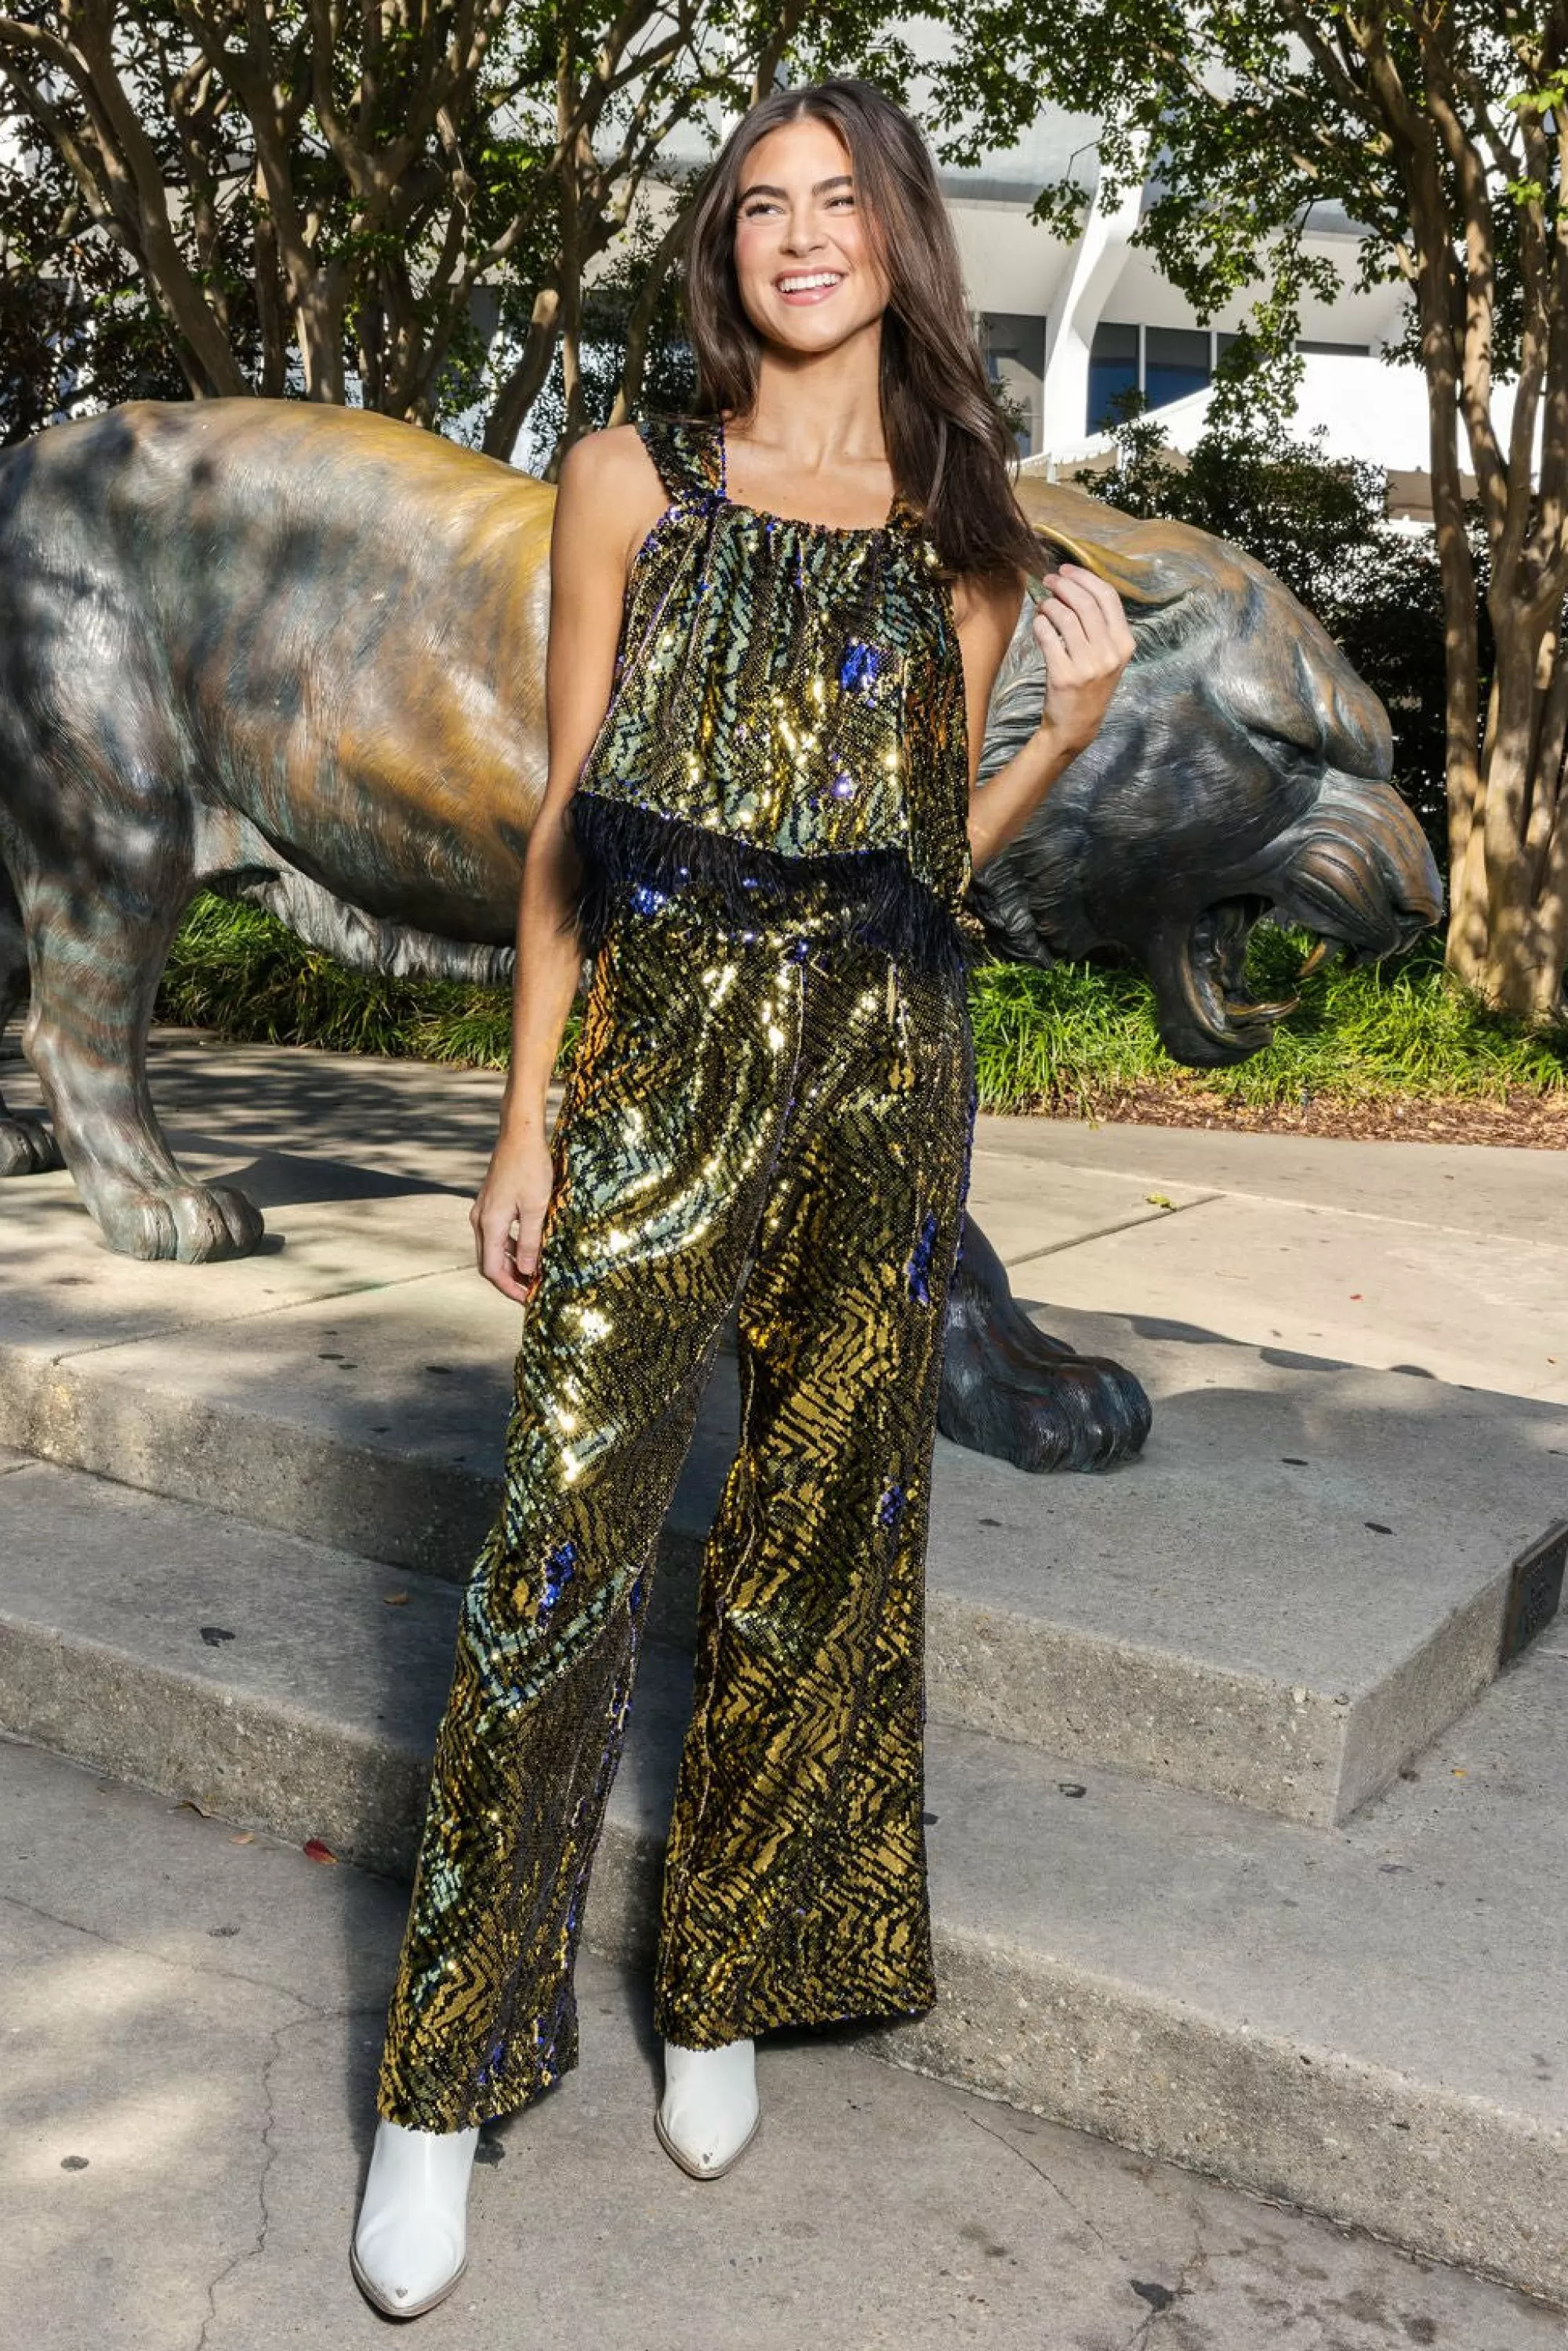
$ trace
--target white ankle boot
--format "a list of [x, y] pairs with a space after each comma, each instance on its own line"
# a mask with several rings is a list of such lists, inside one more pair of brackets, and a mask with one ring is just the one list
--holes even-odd
[[714, 2179], [729, 2169], [755, 2137], [759, 2124], [759, 2104], [755, 2075], [755, 2043], [743, 2038], [714, 2050], [693, 2050], [664, 2042], [665, 2086], [654, 2126], [661, 2143], [679, 2166], [695, 2179]]
[[371, 2303], [389, 2316], [412, 2317], [430, 2309], [455, 2285], [466, 2263], [466, 2199], [479, 2133], [477, 2126], [446, 2134], [407, 2128], [380, 2117], [350, 2261], [355, 2279]]

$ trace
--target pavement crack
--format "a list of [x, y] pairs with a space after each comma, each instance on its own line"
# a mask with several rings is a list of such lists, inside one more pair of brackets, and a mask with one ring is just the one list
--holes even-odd
[[1109, 2251], [1109, 2244], [1096, 2226], [1043, 2167], [1009, 2138], [969, 2110], [967, 2118], [1024, 2164], [1056, 2195], [1081, 2225], [1086, 2228], [1098, 2244]]
[[1146, 2351], [1155, 2341], [1155, 2328], [1189, 2297], [1197, 2283], [1207, 2276], [1209, 2258], [1200, 2214], [1194, 2214], [1194, 2251], [1183, 2264], [1166, 2300], [1149, 2309], [1124, 2346], [1122, 2351]]
[[273, 2137], [278, 2117], [273, 2085], [273, 2072], [284, 2053], [283, 2044], [288, 2035], [320, 2020], [317, 2015], [309, 2014], [283, 2022], [273, 2030], [262, 2065], [260, 2081], [265, 2119], [261, 2137], [262, 2159], [256, 2180], [257, 2224], [253, 2240], [230, 2257], [206, 2283], [206, 2310], [193, 2351], [207, 2351], [209, 2334], [216, 2320], [219, 2293], [237, 2270], [265, 2254], [273, 2218], [269, 2199], [269, 2180], [278, 2152]]
[[[235, 1303], [234, 1310], [193, 1317], [95, 1340], [80, 1339], [68, 1343], [46, 1357], [48, 1367], [63, 1369], [86, 1359], [139, 1346], [145, 1343], [159, 1343], [252, 1322], [261, 1323], [279, 1316], [339, 1304], [346, 1301], [414, 1286], [471, 1269], [472, 1258], [457, 1258], [382, 1280], [358, 1280], [290, 1298], [283, 1298], [265, 1306]], [[13, 1351], [0, 1349], [0, 1359]]]
[[1030, 1251], [1026, 1256], [1005, 1261], [1005, 1270], [1010, 1278], [1043, 1258], [1070, 1251], [1129, 1230], [1138, 1230], [1155, 1223], [1165, 1222], [1225, 1198], [1227, 1195], [1218, 1192], [1201, 1195], [1192, 1200], [1172, 1204], [1160, 1217], [1155, 1218], [1140, 1212]]
[[0, 1908], [10, 1908], [116, 1950], [135, 1954], [158, 1965], [247, 1987], [292, 2002], [304, 2012], [279, 2030], [286, 2030], [301, 2022], [328, 2022], [359, 2011], [347, 2008], [323, 2008], [295, 1991], [234, 1969], [211, 1965], [196, 1955], [172, 1955], [108, 1933], [11, 1893], [0, 1891]]

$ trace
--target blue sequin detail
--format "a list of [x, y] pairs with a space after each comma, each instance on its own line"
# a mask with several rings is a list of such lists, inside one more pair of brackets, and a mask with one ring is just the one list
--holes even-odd
[[907, 1265], [909, 1295], [923, 1304], [929, 1304], [928, 1273], [937, 1227], [936, 1212], [928, 1210], [923, 1222], [919, 1237]]
[[831, 796], [841, 801], [852, 798], [857, 789], [855, 779], [841, 771], [836, 774], [830, 788]]
[[841, 687], [847, 692], [861, 691], [874, 684], [885, 659], [882, 650], [861, 640], [852, 640], [846, 649], [839, 674]]
[[895, 1524], [906, 1504], [907, 1497], [902, 1485], [894, 1481], [885, 1489], [879, 1503], [877, 1523], [886, 1529]]
[[576, 1556], [576, 1544], [569, 1540], [562, 1542], [549, 1553], [546, 1561], [544, 1584], [540, 1605], [541, 1613], [554, 1606], [566, 1584], [572, 1579]]
[[638, 883], [632, 885], [630, 894], [632, 903], [636, 911], [643, 914], [653, 914], [668, 903], [667, 894], [647, 884]]

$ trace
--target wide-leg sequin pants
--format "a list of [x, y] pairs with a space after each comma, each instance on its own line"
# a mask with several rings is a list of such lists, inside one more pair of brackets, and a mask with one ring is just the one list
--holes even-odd
[[469, 1580], [381, 2070], [378, 2111], [408, 2127], [452, 2131], [522, 2106], [577, 2062], [573, 1966], [588, 1876], [628, 1718], [654, 1548], [727, 1314], [737, 1302], [742, 1431], [703, 1557], [695, 1706], [681, 1761], [663, 1886], [654, 2024], [678, 2044], [709, 2048], [774, 2026], [924, 2011], [935, 1998], [923, 1823], [924, 1568], [946, 1289], [960, 1244], [975, 1112], [972, 1040], [962, 982], [929, 976], [848, 935], [841, 913], [810, 900], [772, 927], [727, 927], [684, 901], [642, 893], [601, 946], [552, 1144], [554, 1180], [517, 1363], [503, 1504]]

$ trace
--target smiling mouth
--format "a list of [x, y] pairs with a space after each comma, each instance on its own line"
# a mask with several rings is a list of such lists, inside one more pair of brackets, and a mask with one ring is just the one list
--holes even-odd
[[843, 273], [823, 271], [794, 274], [775, 280], [776, 289], [784, 301], [800, 304], [814, 303], [824, 299], [832, 293], [842, 281]]

